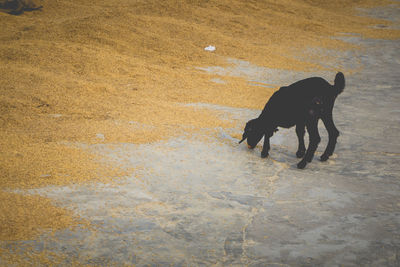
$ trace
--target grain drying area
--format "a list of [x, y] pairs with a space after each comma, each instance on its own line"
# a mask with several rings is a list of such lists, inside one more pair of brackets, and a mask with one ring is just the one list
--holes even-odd
[[[399, 123], [400, 1], [345, 0], [219, 1], [64, 0], [0, 1], [0, 266], [356, 266], [400, 266], [400, 146]], [[238, 144], [245, 122], [259, 115], [269, 97], [280, 87], [311, 76], [320, 76], [332, 83], [337, 70], [345, 74], [347, 84], [334, 109], [335, 120], [341, 134], [335, 154], [328, 162], [317, 162], [328, 138], [321, 124], [322, 141], [312, 164], [302, 171], [296, 169], [296, 137], [293, 129], [279, 131], [272, 139], [272, 148], [268, 160], [260, 157], [261, 146], [252, 151]], [[20, 2], [23, 12], [14, 15], [12, 2]], [[215, 47], [214, 51], [204, 50], [209, 46]]]

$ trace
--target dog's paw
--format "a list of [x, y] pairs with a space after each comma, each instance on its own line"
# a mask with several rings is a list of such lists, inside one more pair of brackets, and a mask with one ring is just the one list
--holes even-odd
[[323, 162], [328, 160], [329, 159], [329, 155], [325, 154], [323, 154], [322, 156], [321, 154], [320, 161], [322, 161]]
[[262, 159], [263, 158], [267, 158], [269, 154], [268, 151], [262, 151], [261, 154]]
[[305, 150], [298, 150], [296, 153], [297, 158], [302, 158], [305, 154]]
[[303, 160], [298, 163], [297, 166], [298, 169], [304, 169], [307, 163], [306, 160], [303, 159]]

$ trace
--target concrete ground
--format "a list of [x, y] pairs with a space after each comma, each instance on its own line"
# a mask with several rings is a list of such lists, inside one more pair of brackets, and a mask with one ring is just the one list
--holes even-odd
[[[280, 130], [273, 138], [269, 159], [260, 158], [260, 146], [251, 151], [231, 137], [229, 133], [239, 133], [241, 129], [218, 129], [218, 135], [205, 140], [206, 131], [190, 138], [182, 137], [159, 143], [140, 145], [125, 144], [86, 146], [90, 150], [100, 151], [107, 157], [124, 160], [126, 165], [137, 167], [137, 173], [122, 184], [44, 188], [32, 191], [57, 200], [62, 206], [75, 209], [78, 214], [99, 226], [96, 231], [87, 229], [67, 230], [51, 235], [44, 235], [38, 240], [21, 244], [34, 246], [36, 251], [49, 250], [78, 259], [80, 263], [100, 266], [134, 264], [138, 266], [394, 266], [400, 266], [400, 75], [400, 41], [364, 40], [357, 37], [347, 37], [349, 41], [360, 43], [366, 47], [357, 54], [341, 54], [339, 60], [343, 64], [360, 64], [364, 68], [356, 75], [346, 75], [346, 89], [338, 98], [334, 110], [334, 119], [341, 134], [333, 157], [327, 163], [318, 160], [327, 143], [327, 134], [321, 123], [320, 130], [322, 140], [313, 162], [303, 170], [297, 170], [295, 152], [298, 144], [294, 129]], [[282, 72], [258, 67], [246, 62], [233, 60], [231, 69], [211, 68], [205, 71], [246, 76], [250, 82], [280, 82], [284, 86], [310, 74]], [[259, 114], [259, 110], [236, 109], [195, 103], [200, 108], [211, 108], [225, 116], [245, 122]], [[320, 73], [331, 83], [336, 73]], [[63, 264], [71, 263], [66, 258]]]

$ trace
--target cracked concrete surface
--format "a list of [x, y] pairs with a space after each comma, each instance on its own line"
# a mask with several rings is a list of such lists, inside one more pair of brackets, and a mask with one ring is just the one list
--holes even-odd
[[[140, 266], [319, 266], [400, 266], [400, 107], [400, 67], [400, 42], [383, 40], [365, 40], [350, 36], [347, 40], [363, 44], [366, 48], [357, 56], [364, 67], [360, 73], [346, 77], [346, 87], [344, 93], [338, 97], [334, 111], [335, 122], [341, 133], [334, 156], [327, 163], [317, 161], [327, 142], [326, 130], [320, 125], [322, 140], [313, 162], [303, 170], [297, 170], [295, 153], [297, 145], [294, 129], [280, 130], [272, 139], [269, 159], [260, 158], [260, 147], [251, 152], [229, 135], [242, 129], [219, 129], [219, 134], [206, 142], [199, 135], [191, 138], [179, 138], [153, 144], [136, 145], [126, 144], [86, 146], [90, 149], [101, 152], [108, 157], [124, 160], [127, 165], [137, 167], [136, 177], [129, 177], [122, 184], [43, 188], [31, 191], [53, 198], [65, 207], [72, 208], [99, 227], [95, 233], [88, 229], [68, 230], [51, 235], [44, 235], [38, 240], [20, 244], [33, 245], [37, 251], [46, 250], [63, 253], [79, 259], [82, 264], [91, 264], [99, 266], [133, 264]], [[230, 69], [232, 75], [247, 75], [249, 80], [270, 84], [273, 79], [283, 85], [308, 76], [302, 73], [275, 75], [273, 71], [236, 61], [237, 69]], [[204, 108], [217, 109], [226, 115], [244, 122], [258, 115], [260, 111], [230, 108], [201, 104], [192, 104]], [[340, 60], [350, 65], [356, 57], [352, 54], [345, 54]], [[321, 73], [331, 83], [335, 73]]]

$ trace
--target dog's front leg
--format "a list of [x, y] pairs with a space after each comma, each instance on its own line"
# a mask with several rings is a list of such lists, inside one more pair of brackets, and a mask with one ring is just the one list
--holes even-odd
[[296, 126], [296, 132], [298, 139], [298, 149], [296, 153], [296, 155], [298, 158], [302, 158], [305, 154], [306, 148], [305, 149], [304, 139], [305, 129], [305, 125], [302, 121], [302, 123], [297, 123]]
[[261, 153], [261, 157], [264, 158], [268, 157], [270, 148], [270, 139], [269, 141], [270, 137], [266, 135], [264, 137], [264, 141], [263, 148]]

